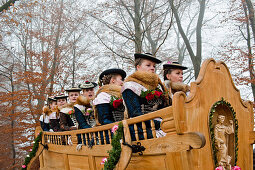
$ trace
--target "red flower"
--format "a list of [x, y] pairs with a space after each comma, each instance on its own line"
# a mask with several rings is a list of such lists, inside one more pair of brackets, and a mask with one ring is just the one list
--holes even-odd
[[123, 102], [123, 99], [117, 99], [119, 100], [114, 100], [113, 102], [113, 106], [114, 108], [118, 108]]
[[155, 91], [154, 95], [155, 93], [155, 96], [160, 97], [163, 93], [159, 91]]
[[153, 99], [154, 98], [154, 94], [150, 93], [149, 92], [146, 96], [146, 99], [149, 101]]

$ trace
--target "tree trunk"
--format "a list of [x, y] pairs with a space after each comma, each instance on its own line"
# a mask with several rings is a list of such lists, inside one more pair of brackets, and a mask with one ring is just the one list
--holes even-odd
[[134, 19], [135, 35], [135, 53], [141, 53], [142, 51], [142, 41], [141, 24], [141, 14], [140, 10], [141, 4], [140, 0], [134, 0], [134, 5], [135, 3], [134, 9], [135, 15]]
[[59, 55], [60, 51], [59, 46], [60, 33], [60, 29], [62, 21], [63, 7], [63, 0], [61, 0], [60, 8], [60, 12], [59, 17], [57, 28], [55, 44], [53, 60], [53, 63], [50, 74], [50, 86], [49, 95], [51, 95], [53, 91], [54, 79], [57, 67], [57, 59], [60, 54]]
[[[247, 20], [247, 26], [246, 24], [247, 30], [247, 37], [248, 55], [248, 64], [250, 76], [251, 81], [251, 85], [254, 101], [255, 103], [255, 78], [253, 62], [253, 57], [252, 53], [251, 42], [250, 43], [251, 38], [249, 26], [250, 25], [252, 29], [254, 41], [255, 44], [255, 36], [254, 38], [255, 32], [254, 13], [254, 9], [252, 4], [250, 0], [246, 0], [246, 3], [243, 2], [243, 7], [246, 18], [249, 18], [249, 20]], [[249, 14], [248, 16], [247, 9], [248, 7]], [[245, 6], [247, 5], [247, 7]], [[250, 20], [250, 24], [249, 22]]]
[[76, 44], [75, 35], [74, 35], [73, 50], [73, 56], [72, 67], [73, 65], [72, 74], [72, 87], [76, 86], [75, 85], [75, 68], [76, 54]]
[[197, 78], [200, 70], [200, 68], [202, 57], [201, 55], [202, 51], [202, 50], [201, 31], [205, 8], [205, 0], [202, 0], [200, 3], [200, 11], [197, 23], [197, 29], [196, 27], [197, 37], [196, 35], [197, 43], [197, 50], [196, 48], [197, 54], [195, 55], [194, 53], [188, 38], [184, 32], [183, 28], [182, 27], [180, 19], [176, 8], [175, 8], [173, 0], [169, 0], [169, 2], [170, 4], [175, 17], [178, 29], [182, 37], [187, 49], [189, 54], [191, 58], [192, 63], [194, 68], [195, 74], [195, 78]]
[[[14, 145], [15, 141], [14, 132], [15, 132], [14, 127], [15, 127], [14, 122], [15, 107], [13, 106], [15, 106], [14, 101], [14, 91], [15, 89], [14, 88], [12, 70], [13, 72], [13, 66], [12, 69], [10, 73], [11, 89], [11, 109], [12, 107], [10, 119], [11, 121], [11, 142], [12, 154], [13, 164], [12, 162], [13, 167], [15, 166], [16, 162], [16, 158], [15, 143]], [[14, 167], [13, 170], [15, 169]]]
[[201, 0], [200, 2], [199, 0], [200, 6], [200, 10], [197, 23], [196, 32], [196, 37], [197, 43], [196, 41], [197, 46], [195, 64], [196, 62], [196, 70], [197, 68], [195, 76], [197, 79], [198, 74], [200, 70], [200, 68], [202, 57], [202, 38], [201, 34], [203, 18], [204, 18], [205, 6], [205, 0]]

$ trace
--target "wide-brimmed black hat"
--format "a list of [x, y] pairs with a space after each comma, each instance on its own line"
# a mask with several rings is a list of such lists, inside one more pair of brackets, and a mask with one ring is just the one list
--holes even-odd
[[67, 98], [69, 96], [67, 96], [63, 93], [60, 94], [56, 96], [55, 97], [56, 101], [58, 99]]
[[47, 103], [50, 103], [57, 100], [55, 98], [54, 96], [49, 96], [47, 99]]
[[67, 92], [80, 92], [81, 90], [81, 88], [77, 87], [73, 87], [68, 89], [64, 90]]
[[126, 77], [126, 72], [124, 70], [115, 68], [111, 68], [113, 69], [108, 69], [104, 71], [100, 74], [99, 78], [101, 81], [103, 77], [110, 74], [117, 74], [121, 75], [123, 79]]
[[140, 54], [142, 53], [136, 53], [134, 54], [135, 58], [136, 59], [141, 58], [149, 60], [154, 62], [158, 64], [162, 62], [162, 61], [158, 59], [150, 53]]
[[79, 85], [79, 88], [83, 89], [87, 89], [94, 88], [98, 85], [96, 84], [98, 83], [87, 81], [84, 83]]
[[184, 66], [183, 66], [177, 62], [168, 62], [168, 63], [163, 65], [163, 69], [165, 70], [166, 69], [180, 69], [185, 70], [188, 68]]
[[50, 101], [56, 101], [55, 96], [49, 96], [47, 100]]

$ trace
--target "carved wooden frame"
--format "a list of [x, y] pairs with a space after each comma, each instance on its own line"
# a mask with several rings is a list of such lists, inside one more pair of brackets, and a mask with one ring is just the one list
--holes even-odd
[[214, 131], [214, 127], [212, 123], [212, 121], [215, 111], [216, 107], [220, 105], [224, 105], [227, 106], [231, 113], [232, 113], [234, 125], [235, 130], [234, 131], [234, 140], [235, 138], [234, 149], [235, 149], [234, 152], [235, 156], [234, 165], [235, 166], [237, 162], [238, 152], [238, 120], [236, 118], [236, 113], [230, 103], [228, 102], [222, 97], [223, 98], [219, 101], [215, 102], [211, 108], [209, 115], [209, 127], [210, 141], [212, 149], [211, 148], [215, 167], [218, 167], [218, 163], [216, 154], [217, 150], [215, 144]]

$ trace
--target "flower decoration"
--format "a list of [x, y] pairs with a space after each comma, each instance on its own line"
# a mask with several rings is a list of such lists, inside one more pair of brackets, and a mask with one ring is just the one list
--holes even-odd
[[235, 166], [230, 169], [232, 170], [240, 170], [242, 169], [238, 166]]
[[26, 165], [22, 165], [22, 168], [26, 168]]
[[118, 129], [118, 125], [114, 125], [112, 129], [112, 133], [115, 133]]
[[123, 100], [124, 99], [113, 96], [111, 96], [111, 98], [110, 103], [112, 107], [113, 105], [113, 108], [117, 109], [118, 107], [122, 105], [123, 101]]
[[102, 165], [106, 163], [104, 162], [107, 162], [107, 157], [104, 157], [101, 162], [100, 164]]
[[93, 109], [92, 111], [92, 108], [88, 108], [86, 111], [85, 115], [88, 116], [92, 113]]
[[139, 95], [143, 98], [146, 98], [148, 102], [149, 101], [155, 99], [153, 98], [158, 98], [162, 96], [163, 96], [163, 92], [162, 92], [158, 89], [154, 90], [141, 91], [141, 95]]
[[216, 166], [215, 170], [223, 170], [223, 167], [221, 166], [217, 167]]
[[29, 149], [30, 153], [32, 150], [33, 149]]
[[154, 99], [154, 94], [150, 93], [148, 93], [145, 98], [149, 101], [153, 99]]
[[73, 109], [69, 111], [68, 114], [70, 115], [74, 114], [74, 109]]
[[155, 93], [154, 93], [156, 97], [160, 97], [163, 93], [160, 91], [155, 91]]
[[170, 61], [168, 61], [167, 64], [172, 64], [172, 62]]
[[123, 99], [117, 99], [119, 100], [114, 100], [113, 102], [113, 106], [114, 108], [118, 108], [123, 102]]

